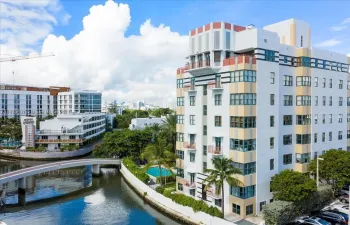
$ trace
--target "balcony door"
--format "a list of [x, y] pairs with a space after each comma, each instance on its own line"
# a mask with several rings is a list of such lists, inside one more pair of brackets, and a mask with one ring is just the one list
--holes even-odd
[[190, 134], [190, 143], [191, 145], [195, 143], [195, 135], [194, 134]]

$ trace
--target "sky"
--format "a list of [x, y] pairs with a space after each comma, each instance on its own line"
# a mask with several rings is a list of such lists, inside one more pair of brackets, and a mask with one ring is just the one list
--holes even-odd
[[252, 24], [259, 28], [290, 18], [302, 19], [310, 24], [312, 46], [350, 55], [350, 1], [282, 1], [242, 0], [238, 1], [208, 0], [201, 1], [161, 0], [151, 1], [59, 0], [0, 0], [0, 57], [5, 57], [32, 54], [36, 52], [53, 52], [56, 56], [0, 64], [0, 83], [42, 86], [69, 86], [75, 89], [89, 89], [102, 91], [104, 101], [134, 101], [143, 100], [149, 103], [160, 104], [175, 97], [175, 73], [177, 68], [185, 65], [188, 45], [188, 34], [190, 30], [214, 21], [223, 21], [244, 26]]

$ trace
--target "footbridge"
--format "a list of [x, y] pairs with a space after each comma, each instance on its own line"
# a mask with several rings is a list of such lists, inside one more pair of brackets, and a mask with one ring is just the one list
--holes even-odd
[[80, 159], [78, 160], [70, 160], [44, 164], [36, 166], [26, 168], [11, 172], [0, 175], [0, 188], [4, 184], [13, 181], [18, 180], [18, 202], [21, 206], [25, 204], [25, 199], [26, 177], [35, 175], [46, 172], [62, 169], [81, 166], [92, 165], [92, 175], [96, 176], [100, 175], [100, 165], [117, 165], [119, 168], [121, 164], [121, 159]]

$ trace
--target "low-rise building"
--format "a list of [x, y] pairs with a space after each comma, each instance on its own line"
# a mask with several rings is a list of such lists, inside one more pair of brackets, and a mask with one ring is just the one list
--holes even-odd
[[143, 129], [149, 126], [156, 125], [154, 124], [162, 125], [164, 123], [164, 119], [162, 116], [161, 118], [157, 117], [150, 117], [146, 118], [134, 118], [131, 120], [131, 124], [129, 125], [129, 129], [132, 130], [138, 130]]

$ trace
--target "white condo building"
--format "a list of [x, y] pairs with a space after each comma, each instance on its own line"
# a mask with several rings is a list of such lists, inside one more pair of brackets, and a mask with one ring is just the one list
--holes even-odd
[[102, 108], [101, 97], [102, 96], [101, 92], [85, 90], [83, 91], [78, 91], [60, 92], [58, 95], [58, 109], [59, 113], [66, 114], [72, 113], [72, 112], [76, 113], [97, 112], [101, 112]]
[[242, 175], [237, 175], [244, 185], [240, 187], [231, 187], [226, 183], [224, 187], [225, 214], [232, 213], [245, 217], [260, 213], [264, 205], [273, 201], [270, 186], [271, 177], [283, 170], [290, 169], [304, 173], [308, 171], [308, 164], [310, 160], [322, 154], [329, 149], [350, 149], [350, 115], [348, 109], [350, 105], [350, 81], [349, 70], [350, 58], [343, 54], [312, 48], [310, 41], [310, 28], [307, 22], [291, 19], [261, 28], [243, 27], [223, 22], [213, 22], [189, 32], [189, 62], [185, 67], [177, 69], [177, 138], [176, 147], [179, 158], [176, 163], [177, 169], [177, 190], [197, 199], [202, 199], [211, 205], [221, 206], [221, 195], [215, 195], [214, 189], [205, 191], [202, 181], [206, 178], [205, 169], [213, 168], [212, 157], [226, 157], [234, 160], [234, 165], [242, 170]]

